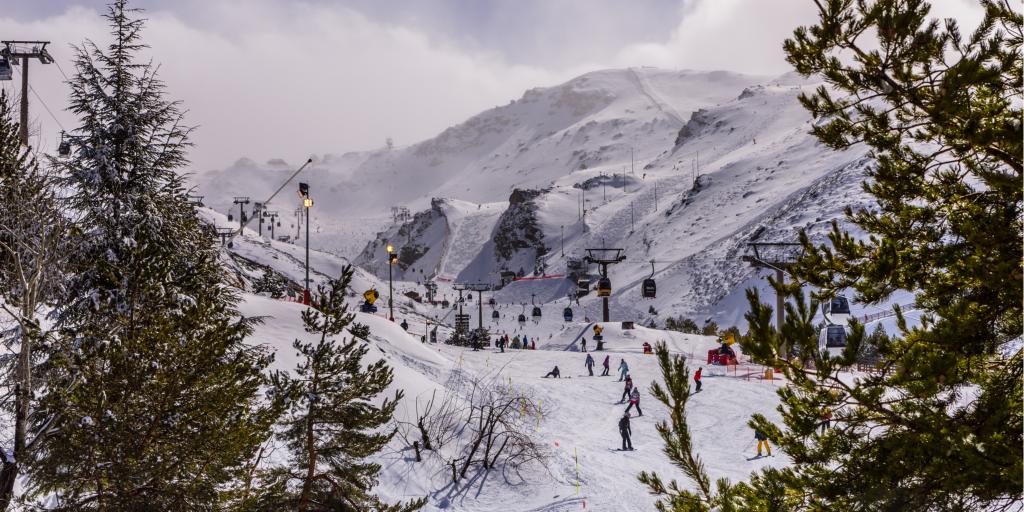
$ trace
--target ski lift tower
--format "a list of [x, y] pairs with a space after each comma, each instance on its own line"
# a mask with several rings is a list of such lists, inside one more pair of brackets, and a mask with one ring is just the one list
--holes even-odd
[[[623, 248], [585, 248], [586, 253], [585, 262], [589, 263], [596, 264], [600, 267], [601, 280], [608, 280], [608, 266], [614, 264], [620, 263], [626, 259]], [[608, 295], [602, 297], [602, 314], [603, 322], [610, 322]]]
[[[803, 247], [800, 243], [786, 242], [750, 242], [748, 246], [748, 252], [742, 256], [743, 260], [749, 262], [755, 269], [770, 269], [776, 271], [776, 280], [781, 284], [785, 282], [785, 273], [787, 269], [797, 262], [804, 252]], [[777, 329], [781, 331], [785, 317], [785, 296], [777, 291], [776, 314]]]
[[0, 51], [0, 79], [11, 79], [9, 71], [11, 65], [22, 65], [21, 74], [22, 81], [20, 111], [20, 124], [19, 139], [23, 145], [28, 146], [28, 108], [29, 84], [29, 59], [37, 59], [43, 64], [50, 64], [54, 62], [46, 47], [50, 41], [24, 41], [6, 40], [0, 42], [4, 46]]
[[460, 284], [453, 284], [453, 290], [459, 291], [459, 301], [460, 307], [459, 313], [462, 314], [462, 291], [476, 291], [478, 294], [478, 300], [477, 300], [479, 309], [478, 316], [478, 330], [483, 333], [483, 302], [482, 292], [491, 290], [491, 285], [483, 283], [464, 283]]

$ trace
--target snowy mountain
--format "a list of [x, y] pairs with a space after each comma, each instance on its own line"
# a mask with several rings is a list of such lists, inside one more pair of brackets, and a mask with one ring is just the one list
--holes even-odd
[[[808, 133], [810, 117], [796, 100], [799, 93], [818, 86], [789, 73], [775, 79], [724, 72], [669, 71], [647, 68], [595, 71], [553, 87], [532, 89], [510, 104], [487, 110], [429, 140], [405, 147], [319, 158], [301, 179], [311, 184], [315, 201], [313, 246], [349, 257], [379, 277], [386, 277], [385, 241], [395, 244], [400, 257], [396, 277], [414, 282], [432, 278], [465, 282], [496, 282], [498, 270], [564, 274], [568, 259], [583, 257], [585, 247], [623, 247], [628, 260], [611, 268], [613, 307], [620, 317], [646, 322], [678, 314], [728, 325], [742, 322], [743, 287], [767, 285], [741, 258], [749, 241], [793, 241], [800, 227], [819, 237], [846, 206], [865, 203], [859, 187], [866, 161], [861, 148], [838, 153], [821, 146]], [[231, 204], [217, 194], [268, 196], [295, 168], [274, 162], [263, 165], [243, 160], [225, 171], [196, 176], [209, 204], [224, 212]], [[516, 300], [563, 300], [570, 287], [563, 283]], [[660, 292], [654, 301], [640, 301], [639, 283], [652, 273], [651, 261]], [[391, 206], [406, 206], [414, 213], [408, 221], [391, 218]], [[297, 206], [293, 194], [286, 197], [276, 209], [291, 211]], [[580, 302], [595, 317], [597, 301], [592, 298]]]

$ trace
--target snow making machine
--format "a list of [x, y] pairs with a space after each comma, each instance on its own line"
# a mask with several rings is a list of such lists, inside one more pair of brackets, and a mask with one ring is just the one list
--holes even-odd
[[379, 299], [379, 292], [375, 289], [371, 288], [363, 293], [364, 301], [360, 306], [360, 312], [365, 313], [376, 313], [378, 310], [374, 303]]

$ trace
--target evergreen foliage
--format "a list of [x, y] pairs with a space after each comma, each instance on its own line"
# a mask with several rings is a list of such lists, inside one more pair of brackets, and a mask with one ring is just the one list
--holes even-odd
[[[424, 499], [389, 506], [370, 492], [377, 482], [380, 465], [364, 460], [383, 449], [395, 434], [395, 429], [385, 430], [403, 393], [399, 389], [393, 399], [386, 398], [378, 406], [373, 402], [393, 381], [392, 371], [383, 359], [364, 367], [363, 358], [369, 350], [367, 343], [369, 327], [353, 322], [355, 315], [349, 312], [344, 296], [350, 287], [353, 271], [352, 266], [345, 266], [339, 278], [319, 287], [319, 310], [309, 308], [302, 313], [306, 331], [319, 337], [315, 342], [294, 341], [300, 360], [293, 375], [278, 373], [273, 376], [275, 392], [287, 401], [288, 410], [279, 438], [287, 444], [291, 463], [276, 472], [281, 492], [274, 499], [278, 506], [301, 511], [323, 511], [358, 512], [369, 510], [395, 512], [416, 511], [426, 503]], [[347, 330], [351, 338], [335, 340]], [[275, 502], [266, 505], [273, 510]]]
[[4, 428], [13, 434], [12, 444], [0, 451], [0, 510], [5, 510], [14, 498], [15, 483], [29, 454], [42, 437], [28, 438], [28, 419], [39, 381], [37, 348], [49, 333], [41, 319], [44, 309], [59, 293], [62, 278], [67, 222], [62, 213], [60, 200], [53, 191], [54, 178], [50, 170], [40, 168], [29, 147], [22, 147], [18, 133], [20, 125], [14, 121], [14, 109], [6, 92], [0, 92], [0, 319], [7, 328], [0, 330], [0, 340], [10, 355], [0, 359], [0, 385], [4, 388], [0, 394], [0, 405], [4, 412]]
[[123, 0], [115, 0], [105, 14], [114, 40], [104, 50], [89, 41], [76, 52], [77, 73], [70, 81], [72, 110], [82, 122], [71, 140], [74, 156], [61, 164], [76, 226], [68, 268], [70, 278], [56, 316], [62, 336], [48, 349], [47, 391], [33, 415], [32, 432], [48, 436], [30, 461], [29, 492], [36, 497], [59, 495], [57, 510], [191, 510], [216, 508], [243, 466], [267, 436], [278, 411], [260, 397], [269, 355], [242, 342], [252, 329], [253, 319], [239, 319], [236, 294], [227, 286], [212, 233], [202, 225], [190, 203], [177, 170], [185, 164], [188, 132], [177, 104], [166, 100], [153, 64], [138, 61], [143, 23]]
[[699, 334], [701, 331], [700, 327], [691, 319], [680, 316], [678, 317], [670, 317], [665, 320], [665, 329], [691, 334]]
[[[782, 367], [791, 383], [780, 392], [784, 425], [778, 428], [759, 415], [752, 421], [790, 455], [795, 467], [763, 477], [792, 497], [791, 509], [902, 510], [991, 510], [1012, 508], [1022, 497], [1022, 358], [1019, 343], [1022, 333], [1022, 246], [1021, 16], [1008, 1], [981, 1], [986, 16], [977, 30], [965, 38], [954, 20], [929, 20], [929, 5], [921, 0], [820, 1], [818, 25], [797, 29], [785, 46], [789, 60], [801, 74], [822, 76], [830, 86], [800, 99], [817, 120], [813, 133], [825, 144], [837, 150], [859, 142], [869, 147], [875, 162], [863, 187], [876, 201], [876, 206], [847, 212], [850, 220], [869, 236], [858, 240], [834, 224], [829, 245], [816, 246], [802, 233], [806, 255], [791, 271], [796, 281], [818, 287], [822, 299], [846, 288], [856, 291], [855, 302], [877, 304], [898, 290], [912, 291], [923, 314], [920, 325], [910, 328], [897, 307], [899, 334], [871, 337], [880, 361], [876, 372], [853, 381], [839, 376], [840, 369], [852, 365], [867, 343], [863, 327], [854, 323], [849, 345], [837, 359], [818, 352], [815, 329], [798, 289], [777, 286], [796, 300], [786, 306], [790, 316], [779, 333], [770, 326], [771, 309], [752, 292], [748, 349], [761, 362]], [[816, 431], [824, 407], [833, 411], [832, 429], [822, 434]], [[797, 347], [802, 357], [787, 360], [787, 346]]]
[[[846, 214], [868, 236], [856, 239], [834, 224], [829, 245], [816, 246], [802, 233], [805, 255], [790, 271], [795, 282], [770, 284], [789, 298], [784, 326], [772, 326], [773, 310], [751, 289], [744, 349], [759, 362], [783, 369], [790, 383], [780, 390], [782, 427], [757, 414], [749, 424], [777, 444], [794, 463], [793, 467], [760, 471], [744, 484], [721, 483], [714, 494], [694, 455], [685, 423], [685, 371], [660, 353], [673, 426], [660, 426], [668, 455], [697, 486], [698, 492], [681, 491], [645, 473], [640, 476], [655, 493], [667, 496], [658, 508], [675, 511], [700, 510], [1011, 510], [1022, 500], [1022, 351], [1022, 228], [1021, 197], [1022, 18], [1008, 1], [980, 0], [986, 16], [977, 30], [965, 39], [954, 20], [929, 20], [929, 5], [921, 0], [819, 0], [819, 24], [797, 29], [784, 48], [799, 73], [820, 76], [830, 85], [800, 99], [818, 121], [813, 132], [825, 144], [838, 150], [860, 142], [870, 147], [875, 163], [864, 186], [877, 205]], [[871, 336], [854, 320], [844, 352], [834, 358], [818, 349], [818, 327], [813, 321], [819, 301], [847, 288], [856, 291], [856, 302], [877, 305], [899, 289], [913, 292], [923, 313], [920, 325], [910, 328], [897, 305], [898, 335], [888, 336], [877, 330]], [[874, 372], [851, 379], [839, 373], [873, 350], [879, 359]], [[819, 430], [825, 409], [832, 414], [832, 429]], [[821, 291], [807, 298], [800, 290], [808, 283]]]

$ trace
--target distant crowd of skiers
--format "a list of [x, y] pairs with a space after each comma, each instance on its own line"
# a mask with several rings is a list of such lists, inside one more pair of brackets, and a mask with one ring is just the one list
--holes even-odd
[[511, 338], [511, 340], [507, 334], [497, 338], [495, 341], [495, 346], [499, 349], [501, 353], [504, 353], [506, 347], [515, 350], [525, 349], [530, 350], [536, 350], [536, 337], [531, 339], [524, 335], [521, 339], [518, 334]]

